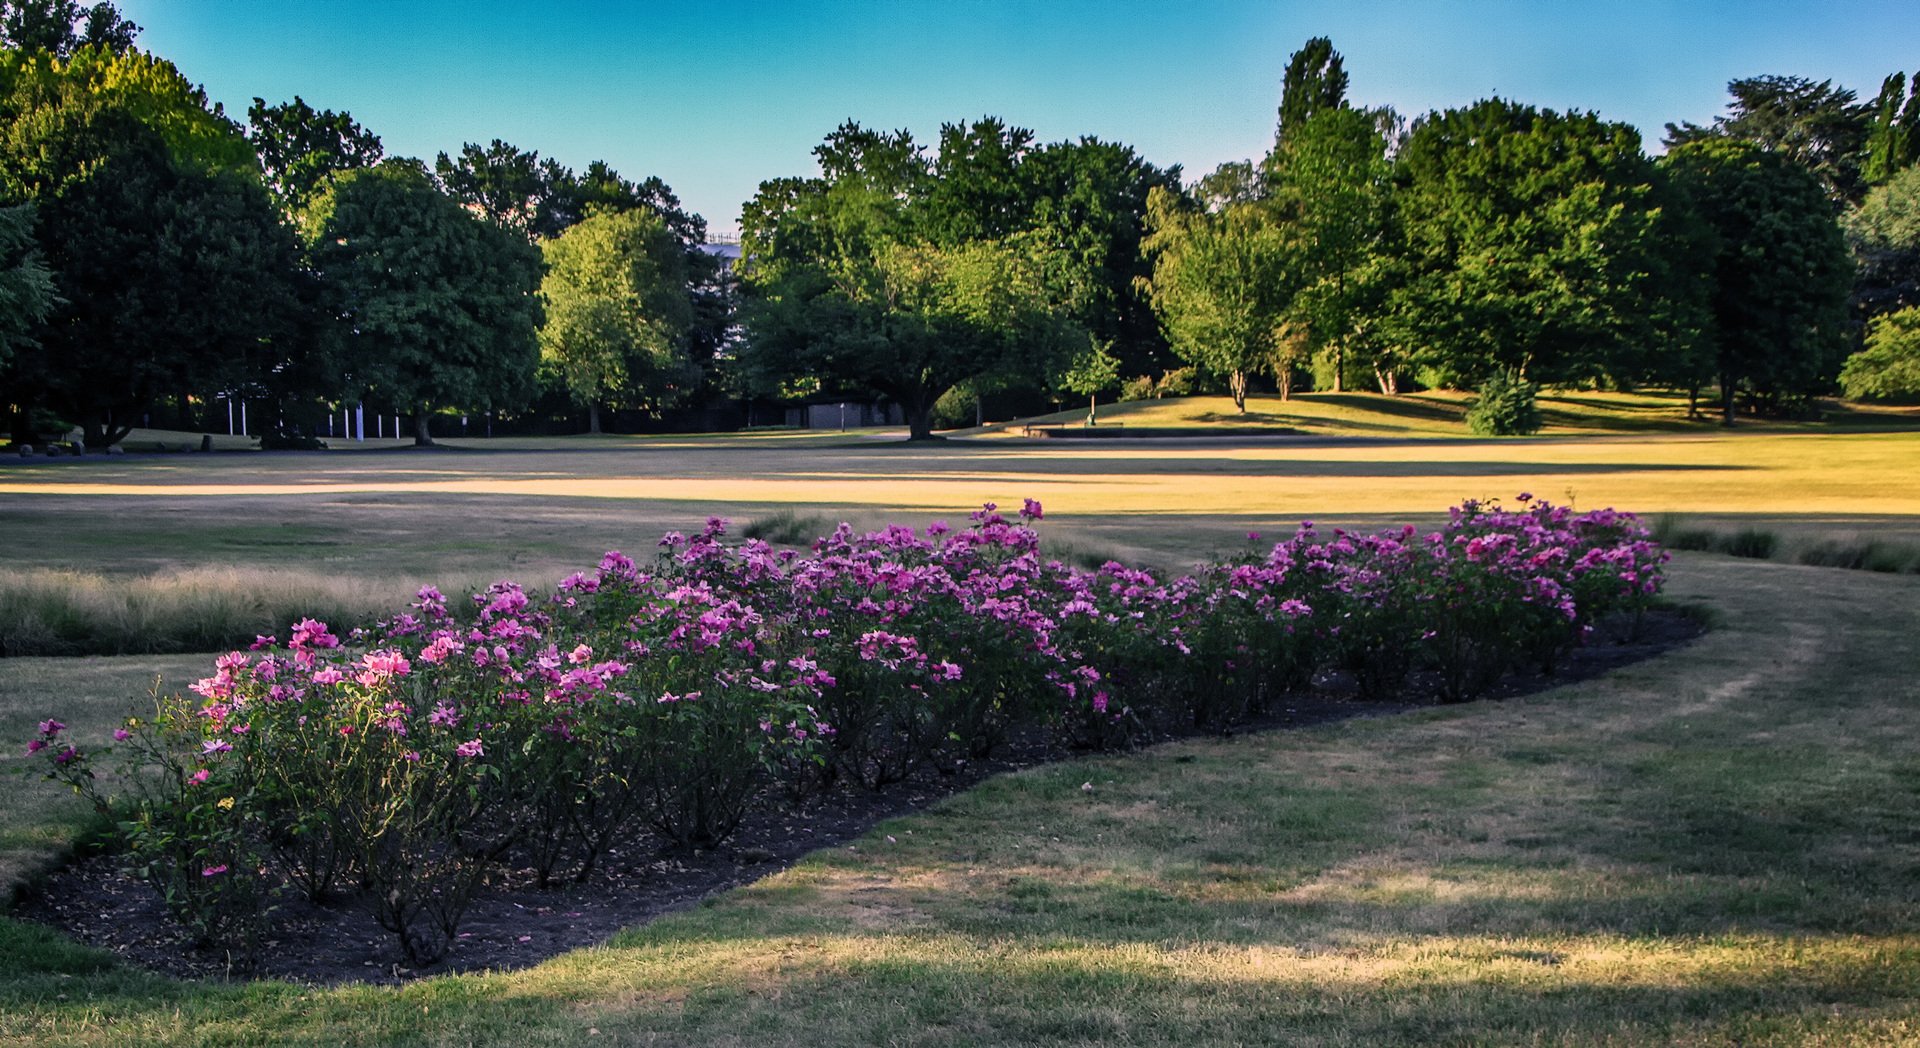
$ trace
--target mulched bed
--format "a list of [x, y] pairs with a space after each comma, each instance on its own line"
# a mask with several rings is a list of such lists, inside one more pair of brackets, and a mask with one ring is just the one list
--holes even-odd
[[[19, 900], [12, 915], [57, 929], [84, 943], [108, 949], [129, 963], [182, 978], [270, 977], [315, 984], [396, 983], [449, 972], [519, 969], [573, 949], [605, 941], [618, 931], [694, 905], [713, 895], [785, 869], [817, 849], [847, 844], [887, 818], [918, 810], [994, 775], [1076, 755], [1049, 744], [1043, 733], [1018, 738], [997, 758], [942, 771], [926, 769], [879, 792], [850, 788], [833, 791], [797, 810], [780, 808], [751, 815], [726, 846], [705, 852], [661, 851], [644, 842], [603, 859], [600, 869], [585, 883], [537, 889], [530, 873], [510, 874], [474, 899], [455, 942], [439, 962], [417, 970], [403, 967], [395, 940], [357, 907], [318, 908], [289, 893], [277, 931], [252, 971], [239, 971], [220, 953], [196, 949], [153, 890], [126, 871], [121, 856], [87, 856], [52, 874]], [[1570, 653], [1555, 676], [1523, 675], [1507, 678], [1489, 698], [1510, 698], [1594, 676], [1687, 643], [1705, 631], [1697, 620], [1674, 611], [1649, 613], [1632, 640], [1604, 639]], [[1283, 730], [1356, 717], [1386, 715], [1432, 705], [1430, 682], [1413, 679], [1403, 703], [1355, 702], [1343, 680], [1323, 680], [1313, 693], [1288, 697], [1282, 708], [1233, 731]]]

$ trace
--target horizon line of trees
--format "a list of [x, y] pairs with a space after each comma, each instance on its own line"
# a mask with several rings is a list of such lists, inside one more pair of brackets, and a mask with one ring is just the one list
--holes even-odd
[[16, 439], [77, 423], [90, 446], [111, 445], [148, 418], [196, 429], [216, 395], [245, 396], [265, 409], [269, 444], [300, 446], [339, 405], [362, 402], [411, 417], [420, 443], [439, 412], [580, 420], [597, 433], [607, 411], [632, 422], [727, 398], [878, 397], [901, 406], [915, 439], [992, 399], [1030, 411], [1122, 389], [1224, 389], [1243, 409], [1249, 388], [1401, 391], [1513, 382], [1606, 389], [1658, 386], [1714, 395], [1722, 414], [1790, 412], [1837, 388], [1866, 398], [1920, 395], [1920, 77], [1889, 76], [1871, 103], [1831, 84], [1770, 75], [1732, 82], [1729, 112], [1709, 126], [1668, 125], [1664, 156], [1649, 156], [1634, 128], [1585, 111], [1553, 112], [1498, 97], [1413, 118], [1350, 104], [1344, 58], [1320, 37], [1288, 58], [1271, 150], [1190, 181], [1119, 144], [1088, 137], [1049, 144], [995, 117], [942, 125], [935, 143], [847, 121], [816, 147], [817, 176], [766, 180], [742, 211], [742, 260], [730, 274], [704, 249], [705, 227], [657, 177], [634, 183], [598, 160], [579, 172], [497, 139], [425, 160], [394, 157], [347, 113], [255, 99], [242, 125], [167, 62], [133, 47], [139, 30], [105, 2], [0, 0], [0, 396]]

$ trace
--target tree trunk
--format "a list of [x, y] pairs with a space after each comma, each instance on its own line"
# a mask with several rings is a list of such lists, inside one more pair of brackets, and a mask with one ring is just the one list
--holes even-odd
[[424, 447], [435, 446], [429, 428], [429, 417], [425, 408], [416, 408], [414, 415], [414, 447]]
[[1244, 415], [1246, 410], [1247, 374], [1244, 370], [1235, 370], [1230, 373], [1229, 380], [1230, 392], [1237, 410]]
[[1733, 382], [1729, 376], [1722, 375], [1720, 380], [1722, 399], [1723, 426], [1732, 427], [1735, 422], [1735, 394]]
[[933, 440], [931, 429], [931, 404], [923, 406], [904, 406], [909, 427], [909, 441]]
[[1284, 402], [1289, 401], [1292, 393], [1294, 381], [1292, 368], [1287, 365], [1276, 369], [1276, 381], [1280, 399]]
[[1090, 406], [1088, 415], [1086, 425], [1090, 427], [1097, 425], [1097, 394], [1090, 395]]
[[1333, 379], [1333, 392], [1339, 393], [1344, 391], [1344, 346], [1336, 343], [1335, 350], [1335, 369]]
[[589, 433], [593, 435], [600, 435], [602, 431], [599, 407], [597, 401], [589, 402]]

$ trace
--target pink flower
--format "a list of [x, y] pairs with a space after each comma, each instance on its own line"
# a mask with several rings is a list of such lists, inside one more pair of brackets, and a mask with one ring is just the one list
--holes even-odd
[[312, 673], [312, 683], [319, 685], [329, 685], [337, 683], [346, 678], [344, 673], [337, 668], [331, 666]]
[[66, 728], [65, 724], [56, 720], [48, 719], [39, 723], [38, 728], [41, 735], [50, 739]]
[[1021, 517], [1030, 520], [1039, 520], [1043, 518], [1042, 504], [1037, 500], [1030, 498], [1025, 498], [1023, 507], [1020, 512]]
[[27, 754], [32, 755], [47, 747], [47, 742], [43, 739], [34, 739], [29, 742], [27, 749]]
[[455, 751], [456, 755], [465, 758], [484, 756], [484, 752], [481, 741], [477, 738], [456, 746]]
[[187, 780], [190, 785], [194, 785], [205, 784], [210, 778], [210, 770], [202, 768], [198, 770], [191, 776]]
[[113, 731], [113, 737], [115, 741], [126, 741], [131, 738], [131, 732], [124, 728], [120, 728]]
[[219, 740], [205, 740], [203, 744], [203, 757], [231, 751], [232, 747], [229, 743]]
[[226, 864], [221, 864], [205, 867], [202, 872], [202, 877], [209, 878], [224, 874], [228, 872], [230, 867]]

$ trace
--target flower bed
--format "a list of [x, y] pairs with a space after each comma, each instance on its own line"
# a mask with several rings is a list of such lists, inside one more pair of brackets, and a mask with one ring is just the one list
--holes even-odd
[[1170, 578], [1113, 563], [1085, 572], [1040, 557], [1034, 501], [1012, 521], [986, 506], [966, 529], [893, 527], [860, 536], [845, 524], [806, 553], [729, 541], [718, 519], [694, 536], [668, 534], [646, 566], [616, 552], [537, 597], [505, 581], [457, 606], [429, 587], [406, 612], [344, 638], [312, 619], [216, 661], [213, 674], [116, 733], [126, 795], [110, 797], [59, 721], [47, 720], [29, 746], [50, 771], [115, 814], [134, 863], [195, 933], [244, 957], [268, 934], [281, 893], [360, 904], [393, 935], [410, 964], [428, 963], [447, 948], [473, 895], [502, 863], [533, 869], [542, 883], [587, 877], [604, 854], [649, 833], [686, 847], [709, 847], [725, 839], [755, 807], [793, 804], [830, 785], [880, 787], [915, 769], [987, 756], [1016, 730], [1043, 729], [1074, 748], [1114, 748], [1169, 728], [1222, 728], [1261, 714], [1279, 697], [1337, 675], [1365, 696], [1392, 696], [1411, 672], [1430, 672], [1446, 700], [1472, 699], [1523, 663], [1547, 669], [1604, 615], [1639, 614], [1658, 592], [1665, 555], [1631, 516], [1605, 511], [1581, 515], [1522, 496], [1517, 510], [1467, 503], [1436, 533], [1323, 534], [1310, 525], [1269, 551]]

